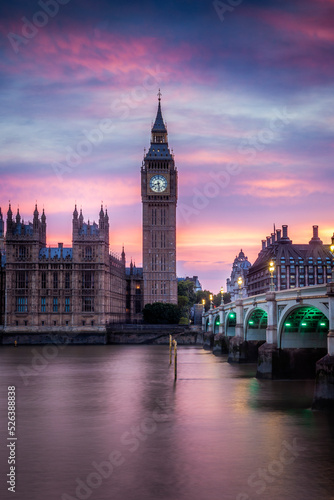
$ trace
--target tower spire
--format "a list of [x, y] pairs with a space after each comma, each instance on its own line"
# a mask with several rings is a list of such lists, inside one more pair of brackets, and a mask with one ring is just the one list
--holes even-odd
[[159, 88], [158, 97], [158, 108], [156, 118], [154, 124], [152, 128], [152, 142], [163, 142], [163, 141], [162, 140], [156, 141], [158, 140], [154, 140], [158, 134], [160, 136], [164, 135], [165, 142], [167, 142], [167, 130], [162, 116], [161, 105], [161, 93]]

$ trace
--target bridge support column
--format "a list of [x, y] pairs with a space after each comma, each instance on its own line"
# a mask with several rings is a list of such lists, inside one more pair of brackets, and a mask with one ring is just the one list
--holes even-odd
[[236, 321], [235, 332], [235, 336], [230, 339], [229, 347], [229, 351], [228, 362], [236, 362], [238, 363], [247, 361], [247, 344], [244, 339], [243, 312], [243, 300], [239, 298], [235, 301]]
[[[212, 349], [213, 343], [213, 331], [214, 327], [213, 322], [213, 313], [211, 309], [206, 313], [205, 320], [204, 330], [203, 339], [204, 340], [203, 347], [204, 349], [208, 350]], [[209, 320], [208, 328], [206, 331], [206, 326], [207, 320]]]
[[327, 294], [329, 298], [329, 331], [327, 339], [328, 354], [316, 363], [316, 383], [313, 403], [312, 408], [317, 409], [334, 409], [334, 283], [329, 283], [326, 288]]
[[271, 291], [266, 293], [266, 299], [268, 307], [268, 322], [266, 332], [266, 343], [261, 346], [258, 350], [258, 362], [256, 378], [273, 379], [273, 360], [277, 355], [278, 350], [277, 347], [277, 310], [276, 293]]
[[221, 309], [219, 312], [219, 318], [220, 322], [219, 329], [219, 334], [220, 334], [224, 335], [225, 333], [224, 315], [224, 309]]
[[213, 314], [211, 308], [209, 311], [209, 322], [208, 333], [213, 333]]
[[221, 355], [222, 353], [222, 343], [224, 335], [224, 329], [225, 331], [224, 324], [224, 313], [223, 309], [219, 309], [219, 324], [218, 333], [214, 335], [213, 344], [213, 354], [217, 355]]

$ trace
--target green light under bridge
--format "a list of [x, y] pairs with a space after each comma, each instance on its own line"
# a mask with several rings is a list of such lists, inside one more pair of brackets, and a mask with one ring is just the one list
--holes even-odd
[[249, 321], [249, 324], [252, 325], [254, 324], [254, 321]]
[[215, 323], [216, 325], [220, 325], [220, 321], [218, 318]]
[[229, 317], [234, 318], [235, 317], [235, 313], [231, 313], [230, 312]]

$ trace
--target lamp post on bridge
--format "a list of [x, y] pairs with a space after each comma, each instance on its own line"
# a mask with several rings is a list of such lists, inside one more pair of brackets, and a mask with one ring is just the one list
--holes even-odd
[[[331, 238], [330, 252], [334, 258], [334, 232], [333, 235]], [[331, 282], [334, 283], [334, 264], [332, 260], [331, 273]]]
[[239, 298], [242, 298], [242, 288], [243, 280], [241, 276], [240, 275], [237, 281], [239, 288]]
[[275, 266], [273, 261], [270, 261], [269, 265], [270, 279], [270, 291], [275, 291], [275, 288], [273, 276], [275, 270]]
[[213, 307], [213, 296], [211, 293], [209, 297], [210, 299], [210, 308], [212, 311]]
[[203, 313], [204, 315], [205, 311], [205, 299], [202, 299]]
[[223, 295], [224, 293], [224, 289], [222, 286], [220, 290], [221, 296], [221, 304], [223, 307], [224, 303]]

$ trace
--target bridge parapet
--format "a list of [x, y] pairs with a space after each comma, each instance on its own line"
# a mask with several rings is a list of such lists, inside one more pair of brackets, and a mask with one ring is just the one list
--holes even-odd
[[[204, 331], [215, 334], [219, 333], [229, 337], [239, 337], [246, 340], [252, 316], [259, 309], [264, 311], [267, 315], [266, 340], [267, 344], [282, 348], [282, 335], [286, 318], [295, 310], [301, 307], [312, 307], [320, 311], [329, 320], [328, 345], [328, 353], [334, 357], [334, 282], [326, 285], [318, 285], [300, 288], [270, 292], [263, 294], [243, 298], [241, 297], [234, 301], [209, 310], [203, 314], [203, 327]], [[254, 338], [254, 327], [252, 333]], [[258, 338], [260, 340], [260, 332]]]

